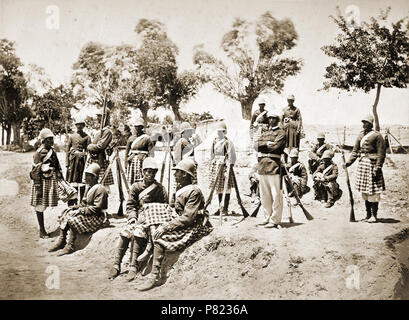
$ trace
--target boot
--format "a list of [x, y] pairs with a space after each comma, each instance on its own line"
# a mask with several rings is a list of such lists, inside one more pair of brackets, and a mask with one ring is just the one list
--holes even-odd
[[164, 256], [164, 248], [160, 245], [156, 243], [155, 242], [154, 247], [153, 263], [151, 272], [147, 277], [148, 279], [140, 286], [138, 288], [139, 291], [145, 291], [149, 290], [153, 288], [159, 284], [161, 268], [162, 263]]
[[113, 279], [119, 275], [121, 270], [121, 263], [124, 256], [128, 247], [130, 239], [121, 236], [119, 241], [119, 245], [118, 245], [116, 254], [114, 259], [114, 263], [109, 273], [109, 279]]
[[37, 211], [36, 213], [39, 226], [39, 234], [40, 238], [49, 238], [49, 234], [45, 231], [44, 222], [44, 216], [43, 212], [39, 212]]
[[369, 223], [373, 223], [378, 221], [377, 219], [378, 203], [379, 202], [375, 202], [371, 203], [372, 212], [372, 216], [371, 219], [368, 220]]
[[230, 198], [230, 194], [225, 193], [227, 194], [225, 194], [225, 199], [223, 209], [223, 214], [228, 215], [228, 209]]
[[366, 214], [366, 218], [363, 220], [367, 220], [370, 219], [372, 214], [371, 210], [371, 206], [372, 207], [370, 202], [367, 199], [365, 202]]
[[127, 277], [127, 281], [133, 281], [140, 270], [140, 267], [138, 263], [138, 257], [145, 246], [147, 241], [143, 238], [141, 238], [135, 237], [134, 241], [132, 257], [132, 261], [130, 263], [129, 269]]
[[66, 244], [66, 240], [68, 229], [62, 230], [64, 229], [60, 229], [60, 235], [56, 242], [54, 246], [49, 249], [48, 252], [53, 252], [64, 248]]
[[73, 251], [74, 253], [74, 245], [77, 234], [76, 233], [72, 228], [70, 228], [70, 232], [68, 238], [67, 243], [64, 249], [60, 251], [57, 255], [58, 256], [60, 256], [72, 253]]

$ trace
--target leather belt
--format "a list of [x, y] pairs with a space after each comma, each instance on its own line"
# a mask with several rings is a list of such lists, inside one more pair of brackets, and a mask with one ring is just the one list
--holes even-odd
[[281, 155], [269, 153], [264, 153], [258, 152], [257, 156], [261, 158], [262, 157], [274, 158], [281, 159]]
[[134, 150], [129, 151], [133, 154], [148, 154], [148, 151]]

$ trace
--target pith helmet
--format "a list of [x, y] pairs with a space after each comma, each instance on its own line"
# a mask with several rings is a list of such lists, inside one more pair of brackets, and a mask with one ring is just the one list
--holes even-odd
[[195, 171], [196, 170], [195, 163], [192, 159], [187, 158], [182, 160], [177, 164], [178, 165], [171, 170], [180, 170], [185, 172], [194, 177]]
[[74, 124], [85, 124], [85, 118], [82, 116], [77, 116], [75, 121]]
[[288, 95], [287, 100], [295, 100], [295, 96], [293, 94], [289, 94], [291, 95]]
[[326, 159], [324, 158], [330, 159], [334, 158], [332, 157], [334, 156], [332, 151], [331, 150], [328, 150], [324, 151], [324, 152], [321, 158], [322, 159]]
[[54, 137], [54, 136], [51, 130], [47, 128], [45, 128], [41, 130], [39, 134], [39, 137], [41, 141], [45, 140], [45, 139], [50, 137]]
[[218, 132], [220, 130], [227, 130], [227, 127], [225, 122], [223, 121], [222, 121], [217, 124], [217, 128]]
[[260, 98], [258, 103], [259, 105], [262, 104], [266, 104], [266, 102], [265, 98]]
[[297, 149], [291, 149], [289, 156], [291, 158], [300, 156], [299, 155], [299, 153]]
[[181, 131], [179, 132], [182, 132], [186, 130], [193, 129], [189, 123], [187, 122], [183, 122], [180, 126], [179, 130]]
[[85, 173], [88, 173], [94, 175], [96, 177], [98, 177], [100, 172], [100, 167], [97, 163], [93, 163], [91, 164], [85, 169]]
[[323, 132], [319, 132], [317, 135], [317, 139], [325, 139], [325, 134]]
[[158, 170], [158, 167], [156, 162], [152, 157], [148, 157], [144, 159], [142, 167], [143, 170], [147, 169], [151, 169]]
[[143, 119], [139, 118], [138, 117], [133, 125], [136, 126], [144, 126], [144, 122]]
[[362, 122], [365, 121], [371, 123], [372, 125], [374, 121], [374, 117], [370, 114], [365, 115], [364, 118], [363, 116], [361, 120]]

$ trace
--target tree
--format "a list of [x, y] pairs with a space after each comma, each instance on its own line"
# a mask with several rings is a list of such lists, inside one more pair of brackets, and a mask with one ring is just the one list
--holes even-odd
[[15, 53], [14, 42], [2, 38], [0, 41], [0, 119], [3, 130], [3, 137], [5, 128], [7, 135], [6, 144], [10, 144], [11, 132], [13, 130], [14, 142], [20, 145], [21, 143], [20, 135], [21, 125], [24, 118], [31, 115], [30, 110], [26, 104], [27, 96], [27, 83], [21, 70], [22, 63]]
[[151, 101], [150, 107], [162, 106], [172, 110], [177, 121], [181, 121], [180, 108], [180, 104], [187, 101], [197, 93], [202, 83], [200, 78], [196, 71], [187, 70], [179, 73], [176, 59], [178, 52], [177, 46], [170, 40], [162, 23], [156, 20], [141, 19], [135, 27], [135, 31], [142, 39], [141, 44], [136, 56], [138, 67], [138, 71], [141, 81], [146, 82], [149, 88], [147, 98]]
[[341, 15], [339, 7], [337, 7], [337, 17], [330, 16], [340, 29], [340, 33], [336, 38], [334, 44], [321, 47], [325, 54], [338, 60], [326, 67], [325, 81], [323, 89], [336, 88], [348, 91], [362, 90], [367, 93], [376, 88], [376, 96], [372, 109], [375, 121], [375, 130], [380, 130], [377, 108], [382, 87], [391, 88], [406, 88], [409, 81], [409, 38], [407, 17], [401, 19], [389, 26], [386, 20], [391, 8], [381, 12], [378, 19], [371, 17], [369, 22], [364, 22], [359, 25], [353, 24]]
[[249, 120], [251, 116], [253, 103], [260, 93], [271, 90], [281, 94], [285, 80], [290, 76], [294, 76], [301, 70], [302, 60], [285, 56], [286, 52], [295, 46], [298, 36], [293, 24], [289, 19], [278, 20], [272, 16], [270, 12], [265, 12], [254, 24], [237, 18], [232, 25], [232, 29], [223, 36], [221, 46], [227, 57], [226, 63], [205, 51], [202, 44], [195, 47], [194, 63], [198, 66], [204, 79], [210, 82], [216, 90], [229, 98], [240, 102], [243, 119]]

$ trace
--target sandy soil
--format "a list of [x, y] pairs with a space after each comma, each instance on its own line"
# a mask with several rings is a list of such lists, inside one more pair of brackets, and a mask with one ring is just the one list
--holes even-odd
[[[167, 255], [165, 259], [164, 284], [148, 292], [138, 292], [135, 287], [143, 280], [141, 275], [134, 282], [126, 283], [127, 255], [123, 264], [123, 275], [112, 281], [107, 280], [107, 273], [112, 262], [118, 237], [118, 230], [126, 221], [113, 215], [110, 219], [111, 227], [102, 229], [91, 235], [81, 236], [77, 243], [78, 251], [68, 256], [59, 257], [47, 252], [58, 233], [53, 233], [54, 239], [38, 239], [37, 222], [29, 201], [30, 181], [28, 175], [33, 153], [13, 153], [1, 152], [0, 157], [0, 176], [3, 181], [0, 194], [0, 299], [409, 299], [409, 230], [408, 195], [409, 189], [409, 155], [393, 155], [383, 168], [387, 186], [380, 208], [379, 216], [383, 222], [375, 224], [349, 222], [349, 202], [344, 173], [342, 169], [338, 180], [345, 194], [331, 209], [324, 209], [321, 204], [312, 201], [312, 192], [305, 196], [304, 203], [315, 219], [311, 221], [306, 220], [299, 208], [293, 209], [295, 224], [285, 223], [282, 230], [266, 229], [256, 225], [262, 220], [261, 213], [255, 218], [248, 218], [236, 226], [232, 224], [242, 219], [239, 215], [224, 216], [222, 227], [217, 217], [211, 217], [215, 230], [209, 235], [191, 246], [181, 253]], [[235, 167], [242, 197], [249, 212], [255, 207], [243, 193], [248, 193], [247, 176], [249, 169], [244, 159]], [[62, 202], [59, 207], [47, 211], [45, 217], [47, 230], [52, 231], [57, 229], [56, 217], [65, 206]], [[199, 181], [206, 197], [209, 193], [206, 164], [202, 164], [199, 173]], [[355, 193], [355, 213], [358, 220], [365, 216], [363, 204]], [[117, 193], [113, 188], [108, 212], [114, 214], [118, 208]], [[235, 196], [232, 196], [230, 210], [240, 213]], [[4, 186], [15, 186], [16, 181], [18, 185], [18, 193], [6, 192]], [[210, 212], [216, 211], [216, 199], [210, 207]], [[49, 282], [56, 277], [58, 272], [59, 282]], [[64, 154], [60, 152], [59, 156], [63, 164]], [[334, 160], [340, 164], [339, 153]], [[285, 207], [284, 216], [288, 214]]]

